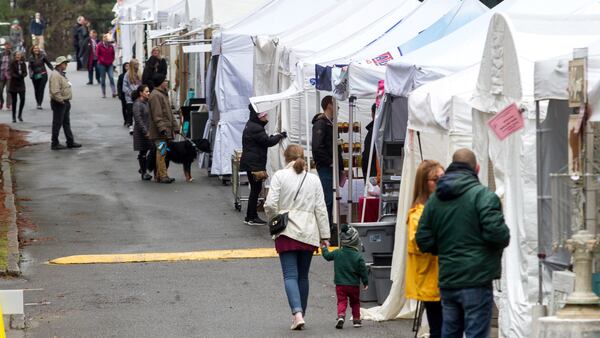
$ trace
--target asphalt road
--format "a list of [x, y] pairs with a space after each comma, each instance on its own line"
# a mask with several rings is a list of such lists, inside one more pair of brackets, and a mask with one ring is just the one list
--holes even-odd
[[[74, 98], [72, 102], [72, 127], [76, 140], [84, 145], [78, 150], [51, 151], [49, 143], [51, 116], [48, 98], [44, 102], [44, 110], [35, 110], [33, 92], [29, 81], [23, 122], [12, 127], [33, 131], [32, 137], [38, 144], [22, 149], [15, 154], [16, 192], [23, 215], [35, 224], [35, 229], [26, 232], [25, 237], [34, 241], [23, 249], [22, 278], [1, 280], [0, 287], [6, 289], [33, 289], [25, 292], [26, 315], [29, 326], [26, 337], [268, 337], [307, 336], [411, 337], [410, 326], [413, 322], [407, 320], [382, 323], [365, 322], [362, 329], [347, 328], [342, 331], [335, 329], [336, 306], [332, 266], [320, 257], [314, 257], [311, 273], [311, 286], [306, 331], [290, 332], [291, 317], [284, 292], [280, 266], [277, 259], [158, 263], [59, 266], [46, 264], [49, 259], [80, 254], [93, 254], [194, 251], [216, 249], [268, 247], [273, 245], [265, 228], [251, 227], [242, 224], [243, 215], [233, 210], [232, 190], [194, 166], [195, 182], [184, 183], [182, 168], [173, 165], [169, 171], [177, 180], [172, 186], [140, 181], [137, 171], [136, 153], [132, 149], [132, 141], [123, 123], [118, 99], [101, 99], [99, 85], [86, 86], [87, 73], [73, 71], [70, 64], [69, 77], [74, 86]], [[1, 111], [0, 123], [10, 123], [10, 113]]]

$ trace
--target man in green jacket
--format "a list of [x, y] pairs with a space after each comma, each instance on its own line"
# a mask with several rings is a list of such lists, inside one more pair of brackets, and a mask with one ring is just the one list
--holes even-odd
[[477, 176], [480, 168], [473, 152], [467, 149], [460, 149], [453, 154], [453, 161], [437, 184], [436, 192], [428, 199], [416, 235], [416, 241], [421, 251], [437, 255], [439, 259], [439, 283], [443, 312], [442, 337], [462, 337], [464, 332], [467, 338], [476, 337], [489, 337], [493, 302], [492, 280], [501, 278], [501, 260], [503, 249], [509, 245], [510, 234], [504, 220], [500, 200], [496, 195], [480, 183]]

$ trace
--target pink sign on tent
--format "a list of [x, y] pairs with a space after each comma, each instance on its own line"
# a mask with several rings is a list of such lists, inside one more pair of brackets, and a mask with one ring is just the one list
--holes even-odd
[[488, 125], [496, 135], [501, 141], [524, 127], [524, 121], [520, 111], [516, 104], [514, 102], [499, 113], [488, 122]]
[[382, 98], [385, 93], [385, 91], [384, 80], [379, 80], [378, 85], [378, 87], [376, 97], [376, 106], [379, 107]]

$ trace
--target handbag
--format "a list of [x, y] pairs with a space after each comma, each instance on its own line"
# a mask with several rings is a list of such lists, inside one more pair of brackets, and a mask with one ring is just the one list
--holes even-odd
[[[271, 218], [268, 223], [269, 230], [271, 235], [275, 235], [279, 234], [284, 231], [287, 226], [288, 220], [288, 212], [284, 212], [277, 215]], [[307, 170], [300, 184], [293, 200], [295, 201], [303, 184], [308, 173]]]
[[254, 178], [257, 182], [261, 182], [267, 179], [268, 177], [268, 175], [266, 171], [264, 170], [262, 171], [255, 171], [251, 172]]

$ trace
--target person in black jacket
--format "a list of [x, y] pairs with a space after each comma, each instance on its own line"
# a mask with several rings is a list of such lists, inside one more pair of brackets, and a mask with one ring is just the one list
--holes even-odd
[[[124, 124], [126, 127], [128, 121], [127, 114], [127, 104], [123, 88], [124, 77], [129, 68], [129, 62], [125, 62], [122, 66], [122, 71], [118, 78], [117, 85], [117, 91], [119, 100], [121, 101], [122, 113], [124, 120]], [[130, 133], [133, 134], [133, 132]]]
[[[330, 227], [333, 227], [333, 217], [332, 213], [333, 203], [333, 118], [333, 100], [332, 96], [325, 96], [321, 101], [322, 113], [315, 115], [312, 121], [312, 154], [323, 189], [328, 212]], [[343, 177], [343, 160], [340, 151], [338, 147], [338, 162], [340, 170], [340, 177]], [[331, 241], [332, 245], [337, 245], [337, 236], [332, 236]], [[332, 229], [331, 234], [337, 234], [337, 229]]]
[[10, 71], [11, 80], [8, 89], [11, 95], [12, 101], [12, 123], [17, 123], [17, 95], [20, 101], [19, 104], [18, 117], [19, 121], [23, 122], [22, 116], [25, 100], [25, 95], [26, 87], [24, 79], [27, 77], [27, 66], [24, 60], [24, 52], [16, 51], [14, 59], [10, 65], [9, 71]]
[[373, 131], [375, 116], [377, 105], [374, 103], [371, 108], [372, 117], [372, 121], [366, 126], [367, 132], [364, 142], [362, 157], [362, 171], [364, 179], [366, 180], [370, 177], [377, 177], [376, 158], [376, 152], [371, 159], [371, 169], [369, 174], [367, 174], [369, 161], [371, 144], [372, 140]]
[[267, 151], [269, 147], [277, 145], [281, 139], [288, 137], [286, 132], [269, 136], [266, 132], [264, 128], [268, 121], [267, 115], [265, 112], [258, 114], [250, 103], [249, 108], [250, 116], [243, 132], [242, 141], [242, 155], [240, 161], [240, 169], [247, 172], [250, 188], [246, 217], [244, 223], [250, 225], [263, 225], [267, 223], [258, 217], [257, 209], [258, 199], [260, 193], [262, 189], [262, 183], [266, 176]]
[[149, 86], [150, 90], [154, 89], [152, 80], [155, 74], [160, 73], [167, 76], [167, 69], [168, 69], [166, 61], [161, 55], [159, 47], [154, 47], [151, 53], [151, 57], [146, 61], [143, 72], [142, 77], [142, 83]]

